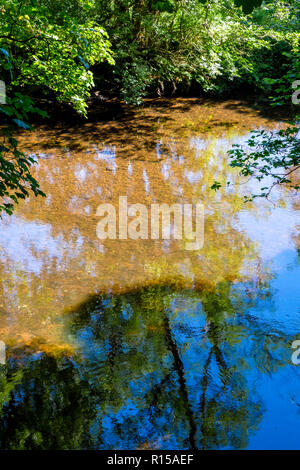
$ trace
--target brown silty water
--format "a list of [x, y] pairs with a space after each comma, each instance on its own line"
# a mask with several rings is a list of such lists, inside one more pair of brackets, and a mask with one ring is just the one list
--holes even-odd
[[[238, 282], [252, 280], [263, 282], [269, 274], [257, 253], [257, 241], [238, 225], [239, 216], [244, 213], [263, 218], [273, 209], [266, 200], [245, 205], [243, 196], [249, 188], [234, 169], [229, 167], [227, 151], [233, 144], [246, 142], [250, 129], [262, 127], [273, 128], [279, 125], [277, 120], [264, 117], [240, 101], [229, 101], [218, 103], [193, 99], [172, 99], [161, 105], [159, 101], [150, 101], [142, 108], [130, 110], [118, 121], [86, 123], [67, 128], [59, 125], [52, 127], [42, 126], [29, 133], [24, 132], [19, 138], [22, 149], [36, 157], [38, 163], [34, 172], [47, 198], [33, 197], [19, 205], [12, 217], [5, 217], [1, 223], [0, 250], [1, 269], [0, 318], [0, 338], [10, 346], [32, 347], [52, 353], [73, 351], [74, 344], [65, 332], [64, 325], [69, 312], [91, 295], [98, 292], [122, 293], [147, 286], [160, 284], [199, 289], [207, 289], [225, 281]], [[151, 204], [202, 203], [205, 210], [204, 247], [190, 252], [185, 247], [185, 240], [108, 240], [99, 240], [95, 231], [100, 218], [96, 216], [97, 206], [108, 202], [118, 209], [120, 196], [127, 196], [129, 204], [140, 203], [149, 208]], [[215, 179], [226, 185], [229, 180], [234, 185], [216, 192], [210, 189]], [[279, 193], [277, 204], [285, 205], [282, 194], [288, 191], [284, 189]], [[296, 196], [290, 196], [289, 204], [299, 205]]]

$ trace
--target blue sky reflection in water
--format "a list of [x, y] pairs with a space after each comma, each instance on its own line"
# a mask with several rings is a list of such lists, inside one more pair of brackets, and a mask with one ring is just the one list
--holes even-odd
[[[251, 127], [274, 125], [245, 107], [243, 126], [238, 127], [241, 104], [205, 106], [194, 105], [182, 111], [185, 100], [177, 100], [173, 110], [162, 120], [162, 110], [144, 109], [125, 124], [108, 123], [68, 132], [41, 128], [52, 147], [39, 152], [39, 134], [34, 134], [27, 145], [36, 153], [39, 163], [37, 172], [48, 200], [32, 200], [24, 204], [13, 217], [2, 219], [0, 233], [1, 259], [0, 333], [7, 346], [8, 362], [0, 370], [0, 446], [7, 449], [72, 448], [131, 449], [300, 448], [298, 428], [300, 423], [299, 367], [291, 363], [292, 342], [300, 337], [300, 318], [299, 198], [284, 190], [273, 193], [276, 206], [261, 200], [251, 205], [243, 205], [242, 195], [245, 188], [226, 164], [226, 149], [234, 142], [245, 141]], [[188, 253], [177, 240], [169, 243], [147, 241], [109, 241], [99, 244], [95, 230], [97, 220], [93, 215], [99, 202], [114, 202], [124, 193], [134, 203], [191, 201], [203, 197], [206, 207], [206, 239], [203, 251]], [[213, 193], [208, 187], [218, 173], [236, 184], [228, 193]], [[202, 127], [214, 114], [214, 125]], [[151, 121], [151, 127], [138, 126]]]

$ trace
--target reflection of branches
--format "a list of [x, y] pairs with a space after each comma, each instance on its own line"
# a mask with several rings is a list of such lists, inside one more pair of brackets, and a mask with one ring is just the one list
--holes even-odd
[[196, 433], [196, 425], [191, 405], [189, 399], [184, 370], [184, 366], [179, 354], [178, 348], [175, 340], [172, 334], [169, 319], [167, 313], [165, 313], [164, 320], [164, 326], [166, 334], [166, 338], [168, 347], [172, 354], [174, 362], [174, 366], [178, 376], [179, 383], [180, 389], [180, 393], [182, 397], [186, 407], [186, 413], [190, 428], [189, 439], [191, 449], [197, 449], [195, 437]]
[[211, 361], [214, 356], [219, 367], [221, 373], [223, 377], [223, 387], [219, 393], [225, 391], [229, 374], [229, 370], [227, 366], [220, 347], [218, 344], [218, 333], [219, 327], [213, 328], [213, 324], [210, 324], [208, 335], [209, 340], [212, 344], [208, 357], [204, 365], [203, 372], [203, 376], [201, 381], [202, 393], [200, 401], [201, 421], [201, 432], [202, 436], [201, 440], [202, 448], [204, 451], [207, 447], [206, 439], [209, 429], [207, 429], [207, 405], [206, 396], [209, 385], [209, 369]]
[[[118, 439], [130, 439], [130, 443], [134, 446], [145, 440], [144, 423], [148, 423], [152, 440], [148, 445], [156, 445], [155, 437], [167, 430], [166, 439], [170, 435], [177, 440], [179, 448], [202, 449], [231, 446], [241, 448], [246, 447], [249, 430], [254, 430], [262, 416], [262, 403], [251, 396], [247, 376], [244, 370], [245, 357], [239, 362], [237, 345], [240, 341], [235, 341], [235, 332], [241, 333], [238, 319], [232, 324], [227, 318], [237, 312], [230, 283], [222, 283], [213, 290], [191, 293], [202, 305], [208, 327], [207, 338], [210, 344], [207, 351], [205, 343], [201, 345], [201, 362], [192, 367], [194, 378], [190, 377], [183, 360], [176, 334], [170, 319], [169, 289], [153, 288], [117, 296], [108, 304], [103, 296], [93, 298], [76, 311], [79, 318], [71, 323], [76, 327], [93, 329], [93, 341], [110, 346], [106, 352], [100, 378], [93, 374], [94, 392], [99, 400], [99, 418], [109, 415], [112, 423], [111, 440], [109, 446], [115, 445]], [[282, 338], [278, 340], [268, 333], [268, 325], [246, 313], [250, 305], [243, 300], [242, 325], [247, 327], [247, 334], [239, 336], [241, 341], [249, 335], [255, 337], [248, 345], [249, 351], [246, 355], [250, 360], [254, 359], [257, 370], [264, 372], [284, 363], [271, 354], [273, 345], [280, 346]], [[139, 343], [148, 354], [144, 355], [132, 340], [132, 332], [140, 338]], [[138, 383], [138, 394], [129, 387], [129, 378], [126, 372], [130, 372], [130, 384]], [[127, 406], [132, 399], [135, 405], [134, 413]], [[125, 307], [132, 313], [124, 319], [123, 311]], [[91, 312], [102, 312], [99, 316], [92, 319]], [[121, 419], [114, 419], [114, 414], [120, 413]], [[149, 380], [149, 371], [153, 372], [153, 378]], [[114, 375], [115, 367], [120, 373]], [[189, 329], [189, 338], [194, 329]], [[137, 331], [137, 325], [141, 325], [141, 330]], [[90, 368], [87, 362], [83, 368]], [[115, 393], [106, 393], [111, 389]], [[174, 418], [169, 420], [171, 412]], [[268, 336], [268, 341], [261, 343]]]
[[163, 391], [163, 387], [168, 383], [171, 377], [171, 372], [164, 376], [160, 383], [155, 385], [153, 388], [152, 393], [153, 397], [151, 403], [150, 401], [149, 406], [148, 408], [151, 413], [151, 409], [157, 405], [159, 398]]
[[201, 438], [202, 449], [205, 450], [206, 448], [206, 441], [205, 443], [206, 437], [206, 394], [209, 382], [208, 377], [208, 372], [212, 356], [213, 350], [211, 349], [208, 356], [203, 369], [203, 376], [201, 381], [202, 393], [200, 401], [201, 421], [201, 428], [202, 440]]

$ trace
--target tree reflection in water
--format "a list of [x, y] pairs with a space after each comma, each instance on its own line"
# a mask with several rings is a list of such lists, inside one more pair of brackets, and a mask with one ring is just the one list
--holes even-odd
[[67, 322], [69, 334], [77, 339], [78, 350], [72, 357], [50, 356], [42, 352], [21, 351], [10, 358], [7, 364], [0, 369], [1, 392], [0, 397], [1, 416], [0, 441], [2, 449], [75, 449], [79, 448], [126, 449], [142, 448], [185, 449], [246, 448], [249, 437], [257, 428], [264, 413], [264, 405], [255, 387], [260, 375], [273, 373], [288, 362], [290, 354], [289, 344], [292, 338], [280, 331], [269, 331], [265, 323], [249, 313], [256, 302], [272, 303], [272, 294], [267, 285], [252, 285], [223, 283], [212, 289], [177, 291], [169, 287], [157, 286], [117, 295], [99, 295], [93, 297], [70, 313]]

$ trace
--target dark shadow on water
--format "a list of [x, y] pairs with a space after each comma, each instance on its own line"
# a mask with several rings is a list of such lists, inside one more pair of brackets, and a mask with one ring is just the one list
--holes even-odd
[[220, 136], [229, 129], [233, 129], [242, 134], [257, 126], [260, 119], [265, 118], [265, 125], [273, 125], [287, 118], [286, 112], [278, 109], [262, 108], [247, 99], [233, 100], [223, 100], [206, 97], [198, 98], [167, 98], [147, 99], [143, 105], [138, 108], [126, 105], [118, 100], [111, 100], [105, 103], [91, 105], [88, 120], [74, 116], [70, 111], [56, 110], [49, 121], [45, 121], [41, 127], [37, 124], [34, 142], [30, 134], [26, 140], [26, 147], [34, 152], [80, 152], [90, 151], [94, 145], [111, 145], [116, 147], [120, 158], [140, 152], [147, 153], [155, 149], [162, 136], [175, 138], [190, 132], [191, 135], [199, 135], [205, 139], [213, 132]]

